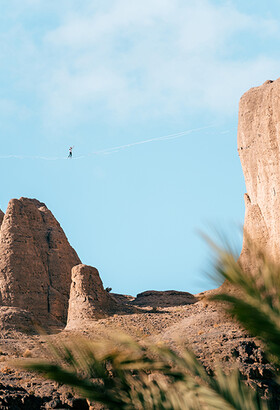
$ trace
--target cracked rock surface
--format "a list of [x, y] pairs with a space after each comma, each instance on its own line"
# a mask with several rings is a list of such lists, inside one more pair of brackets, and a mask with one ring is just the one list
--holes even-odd
[[[250, 89], [241, 98], [239, 108], [238, 141], [238, 149], [246, 184], [245, 204], [246, 208], [244, 229], [248, 236], [272, 257], [275, 262], [280, 263], [280, 152], [279, 148], [280, 140], [279, 130], [280, 124], [280, 79], [273, 81], [267, 81], [261, 86]], [[254, 269], [253, 262], [249, 260], [248, 239], [245, 234], [243, 248], [240, 260], [244, 268], [248, 270]]]

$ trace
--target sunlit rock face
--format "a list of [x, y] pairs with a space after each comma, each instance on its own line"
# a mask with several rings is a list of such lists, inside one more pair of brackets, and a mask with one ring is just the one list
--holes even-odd
[[241, 97], [239, 111], [238, 140], [238, 150], [244, 174], [247, 191], [245, 198], [246, 211], [245, 215], [243, 247], [240, 259], [241, 263], [245, 269], [250, 270], [254, 269], [254, 261], [249, 256], [249, 237], [260, 247], [267, 252], [274, 261], [280, 262], [280, 166], [279, 151], [280, 137], [279, 133], [280, 127], [280, 79], [273, 81], [266, 81], [262, 86], [251, 89]]
[[30, 312], [39, 325], [66, 324], [71, 280], [71, 270], [73, 266], [79, 264], [80, 260], [75, 251], [70, 245], [61, 227], [51, 212], [44, 204], [35, 199], [20, 198], [10, 200], [7, 210], [3, 217], [0, 230], [0, 305], [20, 308]]
[[78, 328], [84, 325], [85, 323], [90, 324], [90, 322], [121, 310], [121, 304], [117, 303], [114, 299], [104, 288], [97, 269], [88, 265], [80, 264], [72, 268], [72, 280], [70, 293], [67, 328]]

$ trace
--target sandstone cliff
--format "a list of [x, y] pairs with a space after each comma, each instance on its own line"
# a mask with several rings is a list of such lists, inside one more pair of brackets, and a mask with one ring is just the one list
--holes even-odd
[[239, 111], [238, 140], [238, 150], [244, 174], [247, 191], [245, 195], [245, 202], [246, 208], [244, 228], [245, 232], [242, 251], [240, 259], [244, 269], [254, 270], [249, 255], [247, 235], [271, 256], [275, 262], [280, 262], [280, 153], [279, 149], [280, 139], [279, 131], [280, 127], [280, 79], [273, 81], [266, 81], [262, 86], [251, 89], [241, 97]]
[[0, 305], [20, 308], [30, 312], [41, 325], [56, 324], [66, 324], [71, 278], [71, 270], [73, 266], [79, 264], [80, 260], [74, 250], [70, 245], [61, 227], [53, 215], [44, 204], [34, 199], [20, 198], [19, 200], [13, 199], [9, 202], [8, 207], [0, 228]]

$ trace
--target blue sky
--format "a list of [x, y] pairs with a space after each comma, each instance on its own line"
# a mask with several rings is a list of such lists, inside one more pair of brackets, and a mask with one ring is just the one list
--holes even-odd
[[[84, 0], [80, 2], [73, 0], [48, 1], [40, 0], [0, 0], [0, 124], [1, 146], [0, 157], [1, 187], [0, 206], [4, 211], [10, 198], [23, 196], [36, 198], [46, 203], [59, 221], [83, 262], [97, 267], [105, 285], [120, 293], [134, 294], [149, 289], [174, 289], [198, 292], [215, 286], [205, 274], [208, 266], [208, 249], [196, 231], [207, 230], [209, 225], [228, 232], [243, 223], [244, 213], [243, 196], [245, 189], [236, 143], [239, 98], [247, 89], [279, 76], [280, 5], [275, 1], [265, 3], [260, 1], [168, 0]], [[157, 140], [138, 145], [134, 143], [187, 131], [178, 138]], [[74, 145], [74, 160], [65, 160], [69, 145]], [[116, 151], [109, 148], [129, 144], [133, 145]]]

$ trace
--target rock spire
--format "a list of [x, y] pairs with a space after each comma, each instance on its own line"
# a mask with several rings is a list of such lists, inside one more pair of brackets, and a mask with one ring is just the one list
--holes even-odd
[[79, 264], [80, 260], [75, 251], [70, 245], [61, 227], [51, 212], [44, 204], [35, 199], [19, 198], [21, 199], [12, 199], [9, 203], [0, 228], [0, 305], [19, 308], [29, 311], [39, 323], [44, 326], [50, 324], [66, 324], [71, 278], [71, 270], [73, 266]]
[[67, 324], [67, 328], [77, 328], [84, 324], [82, 322], [89, 324], [90, 321], [98, 319], [121, 310], [121, 306], [104, 288], [97, 269], [93, 267], [82, 264], [72, 267], [72, 279], [69, 303], [68, 317]]
[[245, 269], [253, 269], [249, 254], [248, 236], [272, 257], [275, 262], [280, 262], [280, 143], [280, 79], [273, 81], [267, 81], [261, 86], [251, 89], [241, 97], [239, 108], [238, 141], [238, 150], [244, 174], [247, 191], [245, 195], [245, 203], [246, 207], [244, 229], [245, 233], [240, 261]]

